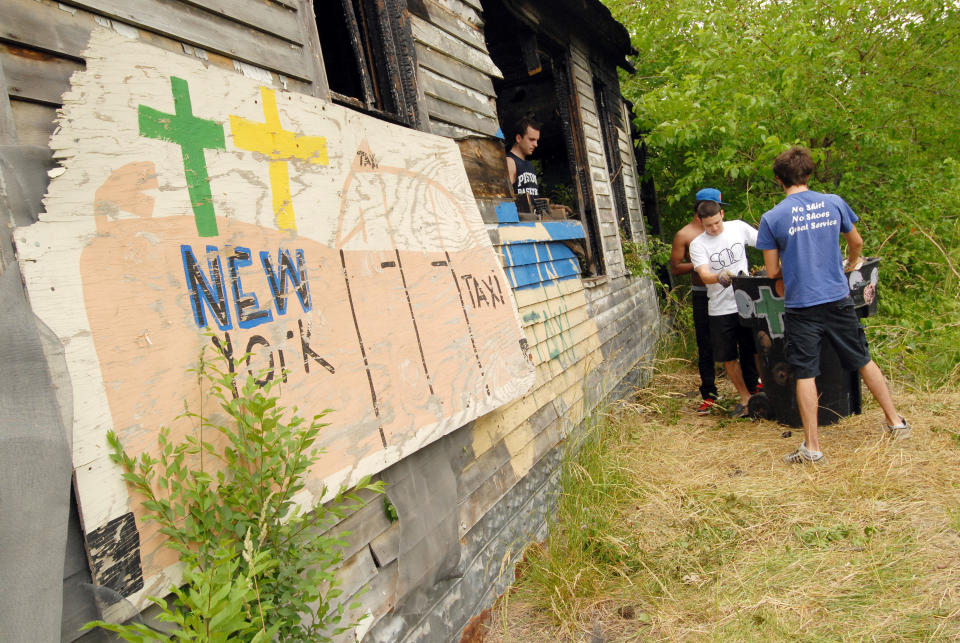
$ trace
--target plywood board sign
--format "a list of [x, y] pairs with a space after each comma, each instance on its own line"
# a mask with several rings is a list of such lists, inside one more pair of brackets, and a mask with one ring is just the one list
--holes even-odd
[[201, 396], [192, 368], [203, 345], [217, 341], [249, 359], [236, 361], [237, 373], [285, 379], [281, 399], [307, 417], [331, 408], [319, 445], [327, 451], [313, 472], [303, 505], [316, 503], [328, 488], [383, 469], [433, 440], [527, 392], [534, 379], [516, 309], [473, 198], [457, 146], [451, 140], [396, 126], [312, 97], [265, 87], [249, 79], [105, 30], [92, 33], [85, 71], [74, 75], [51, 146], [64, 167], [51, 183], [40, 223], [15, 231], [19, 258], [33, 308], [63, 344], [74, 390], [73, 454], [78, 495], [95, 581], [141, 599], [170, 581], [172, 557], [139, 523], [140, 511], [108, 457], [105, 433], [113, 428], [130, 453], [155, 450], [158, 428], [171, 424], [186, 404], [198, 412]]

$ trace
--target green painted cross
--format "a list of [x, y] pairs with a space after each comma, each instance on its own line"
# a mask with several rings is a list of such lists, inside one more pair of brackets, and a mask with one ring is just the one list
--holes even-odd
[[171, 84], [174, 100], [175, 114], [168, 114], [143, 105], [138, 106], [139, 127], [141, 136], [172, 142], [181, 146], [185, 176], [198, 233], [202, 237], [218, 236], [218, 232], [204, 151], [206, 149], [225, 149], [223, 125], [215, 121], [203, 119], [193, 116], [188, 84], [186, 80], [171, 76]]
[[757, 317], [766, 319], [769, 329], [771, 337], [776, 338], [783, 336], [784, 332], [784, 327], [783, 318], [785, 311], [784, 299], [775, 295], [769, 286], [759, 286], [759, 299], [755, 300], [755, 308]]

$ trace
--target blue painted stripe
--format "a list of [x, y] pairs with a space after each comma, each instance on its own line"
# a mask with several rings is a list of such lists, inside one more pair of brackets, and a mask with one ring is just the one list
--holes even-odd
[[534, 264], [539, 262], [537, 251], [534, 244], [517, 244], [509, 247], [509, 265], [513, 266], [520, 265]]
[[579, 222], [569, 221], [551, 221], [542, 223], [553, 240], [561, 240], [585, 238], [585, 234], [582, 226]]
[[515, 287], [514, 290], [526, 290], [540, 288], [557, 283], [561, 281], [577, 278], [579, 274], [577, 275], [571, 275], [562, 277], [555, 280], [551, 280], [547, 282], [543, 282], [527, 284]]
[[580, 273], [579, 263], [571, 259], [562, 259], [548, 262], [516, 266], [508, 267], [506, 271], [513, 286], [518, 287], [545, 282], [549, 282], [560, 279], [578, 277]]
[[[579, 221], [568, 220], [564, 221], [521, 222], [508, 224], [511, 229], [531, 229], [531, 237], [509, 241], [504, 241], [505, 244], [527, 243], [540, 241], [582, 239], [586, 237], [582, 226]], [[545, 234], [548, 239], [543, 239]]]
[[563, 243], [559, 242], [530, 242], [501, 246], [501, 251], [507, 266], [527, 265], [546, 262], [562, 259], [576, 259], [575, 253]]
[[510, 201], [498, 204], [495, 208], [497, 219], [499, 223], [519, 223], [518, 211], [515, 202]]
[[575, 254], [569, 247], [562, 243], [558, 242], [550, 242], [548, 246], [553, 259], [561, 259], [576, 258]]

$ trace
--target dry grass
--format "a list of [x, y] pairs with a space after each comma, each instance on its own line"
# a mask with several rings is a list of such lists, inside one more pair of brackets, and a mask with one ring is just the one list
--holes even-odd
[[489, 626], [485, 641], [786, 640], [958, 640], [960, 631], [960, 393], [909, 395], [894, 389], [899, 408], [915, 427], [911, 438], [893, 443], [880, 435], [882, 415], [869, 399], [864, 413], [821, 430], [821, 441], [830, 462], [820, 467], [781, 464], [780, 457], [800, 444], [800, 430], [783, 439], [786, 428], [775, 423], [696, 416], [694, 399], [676, 393], [696, 388], [695, 371], [669, 363], [650, 388], [640, 391], [633, 402], [614, 409], [565, 472], [565, 486], [549, 542], [529, 550], [522, 577], [500, 601]]

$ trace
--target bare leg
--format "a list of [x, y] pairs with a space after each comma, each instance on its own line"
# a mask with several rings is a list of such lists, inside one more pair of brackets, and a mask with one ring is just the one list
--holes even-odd
[[815, 378], [798, 378], [796, 382], [796, 397], [804, 432], [804, 441], [807, 448], [812, 451], [820, 451], [817, 414], [818, 400]]
[[860, 369], [860, 373], [863, 380], [869, 390], [885, 414], [887, 424], [891, 426], [898, 425], [901, 421], [901, 417], [894, 404], [886, 382], [882, 372], [872, 359], [871, 361]]
[[740, 365], [737, 360], [733, 360], [724, 363], [725, 370], [728, 378], [735, 387], [740, 397], [740, 404], [745, 406], [749, 403], [750, 394], [744, 381]]

